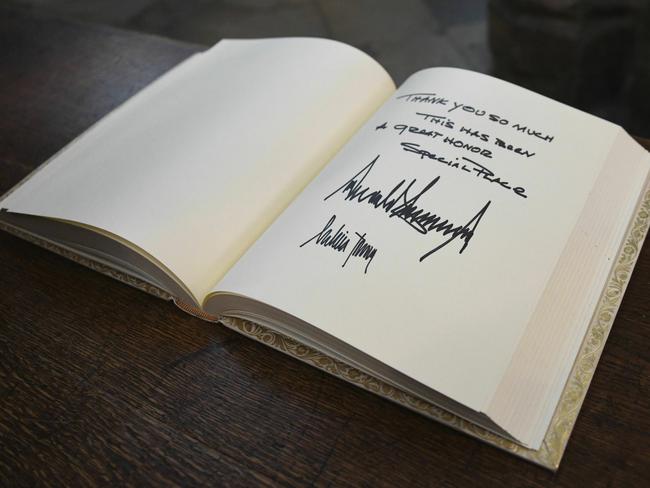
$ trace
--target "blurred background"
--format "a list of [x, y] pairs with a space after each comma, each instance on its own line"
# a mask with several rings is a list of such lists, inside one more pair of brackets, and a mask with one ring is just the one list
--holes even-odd
[[620, 124], [633, 134], [650, 138], [650, 0], [0, 0], [0, 4], [34, 13], [109, 25], [209, 46], [224, 37], [245, 38], [284, 36], [316, 36], [337, 39], [366, 51], [383, 65], [398, 84], [416, 70], [434, 66], [451, 66], [470, 69], [494, 75]]

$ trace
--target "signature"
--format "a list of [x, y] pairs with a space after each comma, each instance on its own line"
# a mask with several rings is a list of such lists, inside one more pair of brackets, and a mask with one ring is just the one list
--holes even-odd
[[[336, 220], [336, 215], [332, 215], [324, 227], [316, 234], [299, 246], [302, 247], [312, 242], [317, 245], [332, 249], [337, 252], [347, 252], [351, 240], [345, 224], [340, 225], [336, 231], [333, 231], [333, 227]], [[366, 274], [369, 266], [377, 253], [377, 249], [368, 243], [366, 239], [366, 233], [360, 234], [355, 231], [356, 240], [341, 267], [345, 267], [351, 257], [360, 258], [366, 261], [364, 272]]]
[[489, 208], [491, 201], [487, 201], [481, 209], [464, 224], [457, 224], [432, 210], [427, 210], [417, 205], [419, 199], [440, 182], [440, 176], [436, 177], [417, 191], [417, 179], [413, 178], [408, 184], [404, 178], [396, 184], [387, 192], [381, 189], [376, 189], [363, 184], [366, 179], [379, 159], [379, 154], [362, 169], [324, 198], [325, 201], [339, 194], [343, 195], [344, 200], [359, 204], [365, 204], [385, 213], [391, 218], [395, 217], [405, 222], [411, 228], [424, 236], [432, 231], [446, 239], [435, 246], [420, 257], [420, 262], [457, 239], [463, 241], [458, 254], [464, 251], [472, 239], [481, 220]]

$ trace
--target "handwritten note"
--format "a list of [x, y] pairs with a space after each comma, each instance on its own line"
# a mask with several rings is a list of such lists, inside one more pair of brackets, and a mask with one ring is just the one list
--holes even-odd
[[415, 73], [390, 97], [250, 249], [217, 287], [268, 303], [323, 330], [425, 384], [479, 410], [489, 401], [583, 208], [617, 132], [614, 126], [500, 80], [463, 70], [438, 68]]
[[[403, 93], [401, 89], [381, 112], [386, 115], [372, 130], [368, 129], [367, 158], [360, 161], [335, 189], [322, 198], [324, 202], [336, 199], [355, 205], [368, 206], [396, 222], [401, 221], [423, 236], [434, 234], [428, 249], [423, 249], [417, 259], [421, 262], [456, 241], [458, 254], [462, 254], [480, 229], [482, 220], [492, 205], [491, 190], [510, 193], [514, 198], [529, 199], [530, 191], [525, 183], [512, 176], [511, 167], [541, 160], [557, 138], [554, 133], [534, 127], [539, 122], [511, 115], [493, 103], [479, 109], [462, 98], [457, 99], [437, 91]], [[425, 203], [446, 182], [449, 172], [464, 176], [465, 181], [453, 182], [459, 192], [478, 183], [487, 187], [478, 190], [486, 194], [485, 199], [477, 203], [475, 211], [467, 215], [445, 213], [435, 206]], [[335, 252], [348, 252], [351, 236], [346, 223], [341, 223], [335, 231], [333, 225], [342, 219], [333, 214], [319, 231], [298, 247], [313, 243]], [[375, 176], [375, 166], [395, 165], [395, 147], [412, 158], [431, 165], [424, 179], [413, 176], [412, 168], [401, 165], [393, 181], [379, 182]], [[367, 262], [362, 272], [367, 273], [370, 262], [377, 256], [378, 249], [368, 243], [366, 233], [353, 232], [359, 239], [340, 267], [347, 265], [351, 256], [360, 257]], [[375, 150], [382, 145], [390, 145], [390, 156]], [[546, 126], [553, 127], [554, 121], [545, 121]], [[504, 167], [503, 173], [495, 167]], [[397, 227], [394, 232], [404, 232]]]

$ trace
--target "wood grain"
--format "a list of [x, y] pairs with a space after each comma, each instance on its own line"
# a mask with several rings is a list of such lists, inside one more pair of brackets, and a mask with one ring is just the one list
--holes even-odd
[[[428, 420], [220, 327], [185, 315], [173, 306], [0, 232], [0, 485], [7, 486], [180, 486], [388, 486], [643, 486], [650, 480], [650, 252], [644, 247], [560, 469], [556, 475]], [[113, 29], [28, 16], [0, 8], [0, 191], [6, 190], [103, 115], [200, 47]]]

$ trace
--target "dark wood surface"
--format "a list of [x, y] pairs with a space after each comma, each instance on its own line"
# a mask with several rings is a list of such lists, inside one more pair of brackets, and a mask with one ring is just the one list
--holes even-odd
[[[0, 486], [124, 485], [343, 486], [647, 486], [650, 476], [650, 252], [644, 248], [559, 471], [551, 473], [367, 393], [217, 325], [196, 320], [170, 305], [6, 234], [0, 232]], [[113, 29], [30, 17], [0, 8], [0, 193], [6, 190], [104, 114], [200, 47]]]

